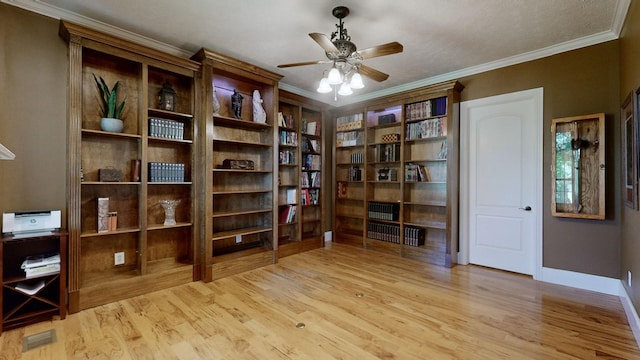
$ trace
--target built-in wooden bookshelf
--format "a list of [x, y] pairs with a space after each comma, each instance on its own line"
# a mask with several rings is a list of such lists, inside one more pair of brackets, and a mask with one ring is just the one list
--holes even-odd
[[324, 175], [324, 153], [323, 134], [324, 112], [321, 104], [301, 96], [280, 90], [279, 105], [279, 154], [278, 209], [279, 213], [278, 230], [278, 258], [323, 246], [325, 206], [323, 199], [323, 192], [325, 188]]
[[[68, 22], [60, 21], [60, 35], [69, 43], [68, 188], [69, 257], [68, 285], [70, 313], [79, 310], [199, 279], [198, 252], [193, 224], [194, 172], [193, 164], [197, 130], [194, 99], [198, 96], [194, 78], [201, 65], [197, 62], [177, 57]], [[104, 78], [110, 86], [119, 81], [119, 97], [126, 100], [123, 132], [101, 131], [98, 98], [93, 75]], [[98, 231], [97, 198], [108, 198], [109, 212], [117, 212], [117, 226], [107, 231]], [[151, 178], [151, 163], [178, 164], [180, 177]], [[177, 94], [174, 107], [168, 110], [159, 107], [158, 94], [167, 81]], [[164, 225], [165, 213], [159, 200], [178, 200], [175, 225]], [[179, 134], [155, 133], [157, 119], [180, 129]], [[99, 173], [106, 169], [122, 174], [121, 180], [112, 182], [100, 181]], [[115, 253], [124, 253], [124, 263], [115, 265]]]
[[458, 109], [462, 87], [457, 81], [451, 81], [397, 94], [358, 105], [351, 105], [348, 110], [339, 109], [333, 113], [336, 121], [334, 160], [334, 184], [335, 188], [334, 209], [334, 241], [351, 244], [445, 266], [452, 266], [456, 261], [458, 236], [459, 142], [459, 118]]
[[[238, 60], [202, 48], [192, 59], [202, 63], [202, 70], [198, 75], [198, 85], [202, 90], [202, 97], [198, 99], [203, 139], [198, 151], [198, 166], [202, 171], [200, 179], [203, 185], [197, 192], [203, 196], [198, 200], [198, 213], [203, 214], [203, 262], [202, 279], [208, 281], [274, 263], [277, 245], [278, 221], [277, 197], [278, 193], [278, 148], [279, 136], [277, 124], [278, 82], [281, 76]], [[266, 123], [255, 122], [253, 116], [253, 96], [255, 90], [259, 92], [266, 115]], [[243, 97], [240, 115], [232, 108], [232, 96], [235, 91]], [[214, 95], [220, 106], [215, 113]]]
[[336, 113], [333, 155], [334, 165], [333, 177], [336, 188], [336, 194], [333, 207], [334, 221], [334, 232], [333, 241], [352, 244], [362, 246], [366, 228], [365, 221], [365, 169], [365, 121], [363, 111], [347, 111]]

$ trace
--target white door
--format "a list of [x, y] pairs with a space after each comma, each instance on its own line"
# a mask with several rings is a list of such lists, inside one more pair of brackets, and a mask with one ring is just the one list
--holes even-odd
[[541, 270], [542, 163], [543, 93], [541, 88], [460, 103], [461, 105], [461, 262], [465, 263], [467, 255], [469, 263], [531, 275], [538, 275]]

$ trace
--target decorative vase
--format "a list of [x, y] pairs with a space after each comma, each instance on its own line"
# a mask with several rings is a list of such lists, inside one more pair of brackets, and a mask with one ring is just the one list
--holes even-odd
[[165, 212], [165, 216], [164, 225], [176, 225], [175, 214], [175, 210], [177, 206], [181, 201], [182, 200], [160, 200], [159, 202], [163, 207]]
[[101, 126], [101, 130], [106, 131], [113, 132], [117, 132], [119, 133], [123, 131], [123, 122], [121, 119], [111, 118], [101, 118], [100, 125]]

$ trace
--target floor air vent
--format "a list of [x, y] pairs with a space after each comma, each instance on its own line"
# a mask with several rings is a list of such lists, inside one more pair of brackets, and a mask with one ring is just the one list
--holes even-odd
[[56, 335], [55, 330], [53, 329], [39, 333], [23, 337], [23, 352], [33, 349], [37, 347], [47, 345], [56, 342]]

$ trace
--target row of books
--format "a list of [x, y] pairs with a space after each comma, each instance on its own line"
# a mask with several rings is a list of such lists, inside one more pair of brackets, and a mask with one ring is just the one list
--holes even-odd
[[280, 144], [283, 145], [297, 146], [298, 144], [298, 139], [297, 134], [298, 133], [290, 131], [282, 130], [280, 132]]
[[352, 131], [340, 132], [336, 133], [336, 147], [345, 147], [363, 145], [363, 131], [359, 130], [357, 131]]
[[60, 253], [54, 253], [52, 254], [47, 254], [32, 256], [27, 256], [23, 262], [22, 261], [21, 269], [25, 272], [25, 276], [28, 278], [56, 273], [60, 271]]
[[302, 128], [305, 132], [304, 133], [308, 135], [320, 136], [321, 134], [321, 127], [319, 122], [315, 121], [311, 121], [307, 122], [303, 117], [302, 122]]
[[358, 153], [352, 153], [350, 156], [350, 163], [364, 163], [364, 153], [360, 153], [360, 152]]
[[394, 143], [392, 144], [378, 144], [375, 149], [376, 154], [375, 157], [377, 162], [391, 162], [400, 160], [400, 143]]
[[319, 172], [313, 171], [315, 172], [310, 172], [302, 173], [301, 182], [301, 186], [304, 188], [308, 188], [310, 187], [317, 188], [321, 186], [321, 173]]
[[280, 208], [279, 217], [279, 224], [292, 223], [294, 220], [297, 209], [297, 206], [295, 205], [287, 205]]
[[279, 150], [279, 163], [282, 164], [289, 164], [291, 165], [296, 164], [296, 152], [292, 150]]
[[306, 154], [303, 156], [303, 160], [302, 169], [305, 170], [321, 170], [321, 159], [320, 155], [310, 154]]
[[185, 164], [183, 163], [149, 162], [149, 182], [185, 182]]
[[405, 119], [409, 121], [422, 119], [434, 116], [441, 116], [446, 114], [447, 100], [446, 96], [440, 98], [432, 99], [421, 102], [409, 104], [405, 105]]
[[303, 137], [302, 146], [302, 151], [305, 152], [311, 152], [320, 153], [321, 149], [321, 145], [318, 139], [313, 139], [305, 137]]
[[[302, 118], [301, 128], [303, 133], [307, 135], [320, 136], [321, 134], [321, 127], [318, 121], [308, 121], [304, 118]], [[286, 115], [282, 112], [278, 112], [278, 126], [291, 129], [295, 129], [295, 122], [294, 118], [291, 114]]]
[[371, 239], [378, 240], [399, 244], [401, 243], [400, 230], [400, 226], [397, 224], [388, 224], [373, 222], [369, 222], [367, 228], [367, 237]]
[[374, 222], [369, 222], [367, 226], [367, 237], [371, 239], [384, 241], [399, 244], [404, 242], [404, 245], [417, 247], [425, 245], [425, 236], [426, 232], [424, 228], [410, 227], [404, 227], [404, 238], [401, 240], [400, 233], [400, 225], [396, 224], [389, 224]]
[[427, 182], [432, 181], [431, 178], [428, 167], [423, 166], [425, 165], [417, 164], [410, 163], [405, 165], [405, 181], [416, 182]]
[[440, 118], [428, 119], [413, 123], [406, 124], [406, 139], [409, 140], [447, 136], [447, 117], [441, 117]]
[[336, 131], [340, 132], [345, 131], [362, 128], [363, 118], [363, 113], [358, 113], [360, 114], [356, 114], [338, 117], [336, 120]]
[[352, 181], [362, 181], [362, 170], [360, 166], [351, 166], [349, 169], [349, 180]]
[[278, 112], [278, 126], [280, 127], [295, 128], [295, 123], [294, 119], [292, 115], [285, 115], [281, 112]]
[[310, 205], [317, 205], [319, 204], [319, 200], [320, 190], [318, 189], [302, 189], [301, 193], [302, 197], [302, 204], [303, 206]]
[[421, 246], [425, 244], [425, 234], [426, 232], [424, 228], [410, 227], [408, 226], [404, 228], [404, 244], [410, 246]]
[[374, 219], [394, 221], [397, 221], [399, 218], [400, 204], [396, 203], [368, 202], [368, 217]]
[[184, 140], [184, 123], [178, 121], [165, 119], [155, 118], [149, 118], [149, 136], [159, 138], [171, 139]]

